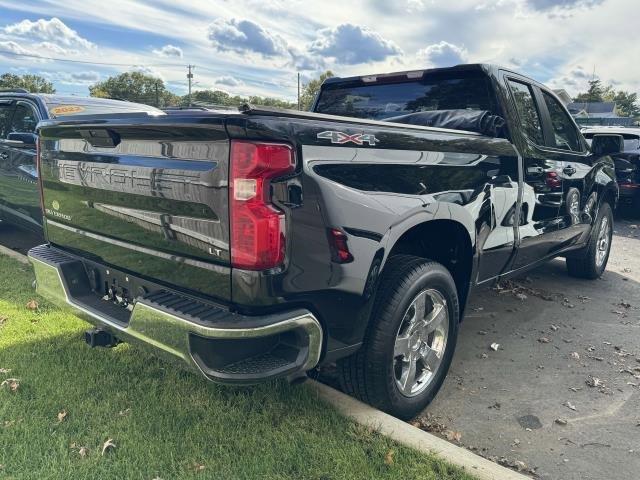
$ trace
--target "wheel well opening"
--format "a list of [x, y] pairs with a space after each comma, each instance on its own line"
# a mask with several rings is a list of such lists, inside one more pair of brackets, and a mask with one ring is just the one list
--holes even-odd
[[468, 232], [460, 223], [450, 220], [433, 220], [415, 226], [403, 234], [397, 241], [390, 252], [389, 256], [401, 254], [412, 255], [439, 262], [449, 270], [455, 282], [461, 307], [463, 310], [469, 293], [472, 270], [473, 258], [472, 246]]

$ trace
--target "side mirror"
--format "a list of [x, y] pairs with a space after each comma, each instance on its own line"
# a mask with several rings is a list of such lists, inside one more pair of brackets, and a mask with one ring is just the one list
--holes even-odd
[[8, 134], [7, 138], [8, 142], [14, 146], [19, 147], [33, 147], [37, 144], [38, 136], [34, 133], [29, 133], [13, 132]]
[[611, 155], [620, 153], [624, 151], [624, 140], [622, 135], [598, 134], [599, 135], [594, 135], [591, 144], [591, 149], [593, 154], [598, 155]]

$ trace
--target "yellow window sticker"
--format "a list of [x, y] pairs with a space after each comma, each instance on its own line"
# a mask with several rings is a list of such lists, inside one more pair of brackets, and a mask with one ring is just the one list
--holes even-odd
[[76, 105], [61, 105], [51, 109], [50, 112], [52, 115], [57, 116], [73, 115], [84, 111], [85, 109], [84, 107]]

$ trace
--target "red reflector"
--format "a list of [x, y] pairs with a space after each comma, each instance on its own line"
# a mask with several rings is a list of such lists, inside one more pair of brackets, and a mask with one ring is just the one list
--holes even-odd
[[339, 263], [349, 263], [354, 260], [353, 256], [349, 250], [347, 242], [347, 235], [341, 230], [333, 228], [328, 231], [332, 255], [332, 261]]
[[546, 182], [545, 182], [549, 187], [553, 188], [557, 188], [561, 187], [562, 183], [561, 179], [557, 177], [559, 175], [555, 172], [548, 172], [546, 175]]
[[295, 166], [292, 147], [284, 144], [256, 143], [243, 141], [231, 141], [230, 208], [231, 240], [231, 260], [234, 267], [253, 270], [262, 270], [272, 268], [282, 263], [285, 257], [286, 240], [285, 215], [271, 204], [270, 191], [270, 179], [292, 172]]

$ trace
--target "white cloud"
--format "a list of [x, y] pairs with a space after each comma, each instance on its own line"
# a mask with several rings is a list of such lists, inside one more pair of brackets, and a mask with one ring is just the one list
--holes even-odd
[[94, 71], [83, 71], [81, 72], [74, 72], [69, 75], [70, 79], [77, 84], [93, 84], [99, 82], [101, 78], [101, 76], [98, 72]]
[[223, 51], [248, 52], [252, 52], [260, 54], [266, 57], [272, 57], [286, 54], [287, 50], [287, 46], [285, 40], [278, 36], [271, 33], [255, 22], [248, 20], [241, 20], [233, 18], [229, 20], [217, 19], [208, 26], [208, 38], [217, 49]]
[[163, 75], [160, 70], [154, 67], [142, 65], [135, 65], [128, 70], [142, 73], [159, 79], [164, 81], [165, 79]]
[[49, 20], [43, 19], [32, 21], [26, 19], [20, 22], [4, 27], [3, 32], [12, 36], [21, 37], [30, 40], [38, 40], [68, 47], [78, 47], [86, 49], [95, 48], [94, 44], [83, 38], [74, 30], [70, 28], [57, 18], [54, 17]]
[[215, 79], [214, 82], [217, 85], [223, 85], [229, 87], [235, 87], [240, 86], [245, 84], [240, 80], [234, 77], [229, 75], [230, 76], [222, 76]]
[[[9, 52], [18, 55], [33, 54], [33, 52], [24, 48], [16, 42], [12, 41], [0, 41], [0, 51], [3, 51]], [[0, 56], [2, 53], [0, 52]]]
[[402, 54], [402, 50], [393, 42], [384, 38], [378, 33], [364, 26], [344, 23], [334, 27], [320, 30], [316, 38], [308, 47], [309, 53], [335, 58], [336, 62], [347, 64], [358, 64], [385, 60], [390, 57]]
[[172, 57], [183, 58], [183, 52], [182, 48], [169, 44], [168, 44], [160, 48], [151, 51], [156, 55], [164, 57]]
[[418, 51], [417, 56], [420, 59], [426, 60], [429, 64], [429, 66], [441, 67], [458, 65], [465, 62], [468, 57], [468, 53], [465, 48], [443, 41], [438, 43], [430, 45], [423, 49]]
[[41, 54], [46, 54], [50, 53], [61, 56], [75, 54], [79, 53], [78, 50], [70, 49], [62, 47], [59, 45], [49, 42], [41, 42], [34, 45], [34, 49]]

